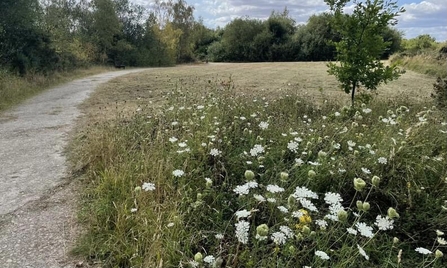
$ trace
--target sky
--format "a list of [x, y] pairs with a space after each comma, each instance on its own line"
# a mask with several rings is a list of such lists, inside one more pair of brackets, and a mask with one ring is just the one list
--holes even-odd
[[[267, 19], [273, 10], [282, 12], [286, 6], [289, 11], [289, 15], [299, 24], [305, 24], [311, 15], [328, 11], [328, 7], [323, 0], [186, 0], [187, 3], [195, 8], [194, 15], [196, 19], [203, 18], [204, 23], [207, 27], [214, 28], [218, 26], [223, 27], [232, 20], [236, 18], [247, 16], [258, 19]], [[404, 33], [405, 38], [410, 39], [422, 34], [429, 34], [438, 41], [447, 41], [447, 0], [397, 0], [398, 5], [405, 8], [406, 11], [398, 17], [398, 23], [395, 27]], [[133, 2], [149, 8], [154, 0], [130, 0]]]

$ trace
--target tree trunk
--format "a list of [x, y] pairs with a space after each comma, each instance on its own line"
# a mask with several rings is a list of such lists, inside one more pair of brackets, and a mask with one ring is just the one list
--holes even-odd
[[352, 85], [351, 99], [352, 103], [352, 108], [354, 105], [354, 99], [356, 86], [356, 82], [353, 82]]

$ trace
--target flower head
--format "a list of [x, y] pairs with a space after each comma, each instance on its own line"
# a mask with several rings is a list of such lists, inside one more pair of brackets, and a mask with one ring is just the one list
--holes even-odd
[[329, 260], [330, 258], [325, 252], [317, 250], [316, 252], [315, 250], [315, 255], [319, 257], [320, 259], [325, 260]]
[[425, 248], [419, 247], [414, 250], [419, 253], [424, 255], [431, 254], [433, 253], [429, 250]]
[[152, 183], [145, 182], [144, 184], [143, 182], [142, 189], [146, 191], [151, 191], [155, 190], [155, 185], [156, 184]]
[[184, 171], [182, 170], [177, 169], [172, 172], [172, 173], [174, 177], [182, 177], [184, 175]]
[[245, 244], [249, 243], [248, 242], [248, 238], [249, 226], [250, 228], [249, 222], [242, 220], [244, 221], [240, 221], [235, 224], [236, 230], [236, 237], [240, 243]]

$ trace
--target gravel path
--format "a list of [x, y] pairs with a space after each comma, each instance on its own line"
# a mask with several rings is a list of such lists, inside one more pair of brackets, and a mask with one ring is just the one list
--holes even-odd
[[81, 114], [77, 107], [98, 85], [118, 76], [140, 71], [142, 69], [135, 69], [101, 74], [71, 82], [46, 91], [19, 106], [0, 115], [0, 267], [31, 267], [40, 268], [63, 267], [76, 267], [76, 260], [67, 258], [67, 253], [72, 245], [77, 233], [76, 222], [76, 186], [69, 178], [65, 157], [63, 152], [67, 142], [68, 132], [72, 129], [74, 120]]

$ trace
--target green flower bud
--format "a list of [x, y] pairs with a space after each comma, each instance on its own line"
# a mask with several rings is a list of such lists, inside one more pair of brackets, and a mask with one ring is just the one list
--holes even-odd
[[355, 156], [359, 156], [359, 151], [358, 150], [354, 150], [354, 154]]
[[290, 254], [294, 254], [296, 250], [296, 248], [292, 245], [290, 245], [288, 249], [288, 250]]
[[321, 158], [323, 158], [327, 156], [327, 153], [321, 150], [318, 152], [318, 157]]
[[364, 202], [363, 205], [363, 211], [365, 211], [365, 212], [369, 210], [370, 208], [370, 203], [368, 202]]
[[366, 185], [366, 183], [363, 179], [359, 178], [354, 178], [354, 187], [356, 191], [360, 191], [359, 192], [363, 190]]
[[244, 174], [245, 178], [248, 180], [252, 180], [255, 176], [254, 172], [250, 170], [246, 170]]
[[356, 200], [356, 205], [358, 210], [363, 210], [363, 202], [359, 200], [357, 202]]
[[316, 236], [316, 232], [315, 231], [311, 231], [309, 235], [309, 237], [314, 238]]
[[262, 236], [267, 236], [268, 234], [269, 228], [267, 224], [262, 224], [258, 226], [257, 227], [256, 229], [257, 235]]
[[443, 252], [438, 249], [435, 251], [435, 258], [442, 258], [443, 256]]
[[400, 242], [400, 240], [396, 237], [394, 237], [393, 240], [393, 244], [396, 244]]
[[141, 186], [136, 186], [134, 190], [136, 193], [142, 192], [140, 191], [142, 190]]
[[313, 170], [309, 170], [308, 173], [308, 177], [310, 178], [314, 178], [316, 176], [316, 172]]
[[377, 176], [373, 176], [372, 180], [372, 184], [377, 187], [379, 186], [381, 179]]
[[309, 235], [311, 231], [309, 227], [305, 225], [305, 226], [302, 227], [302, 233], [306, 235]]
[[341, 210], [337, 212], [337, 216], [339, 221], [341, 222], [345, 222], [347, 219], [348, 215], [346, 211], [345, 210]]
[[197, 193], [196, 198], [197, 200], [201, 200], [202, 198], [202, 194], [201, 193]]
[[194, 255], [194, 260], [199, 263], [201, 263], [203, 259], [203, 255], [199, 252]]
[[292, 195], [290, 195], [287, 200], [288, 204], [288, 207], [291, 208], [295, 206], [297, 202], [296, 198]]
[[281, 172], [280, 175], [280, 179], [283, 181], [287, 181], [289, 176], [290, 175], [286, 172]]
[[366, 185], [366, 183], [363, 179], [359, 178], [355, 178], [354, 181], [354, 189], [359, 192], [363, 191], [363, 187], [364, 189]]
[[399, 218], [400, 217], [396, 210], [395, 209], [390, 207], [387, 212], [388, 217], [391, 219], [395, 218]]
[[217, 258], [216, 258], [212, 265], [213, 268], [218, 268], [222, 267], [223, 261], [224, 260], [220, 257], [219, 257]]

